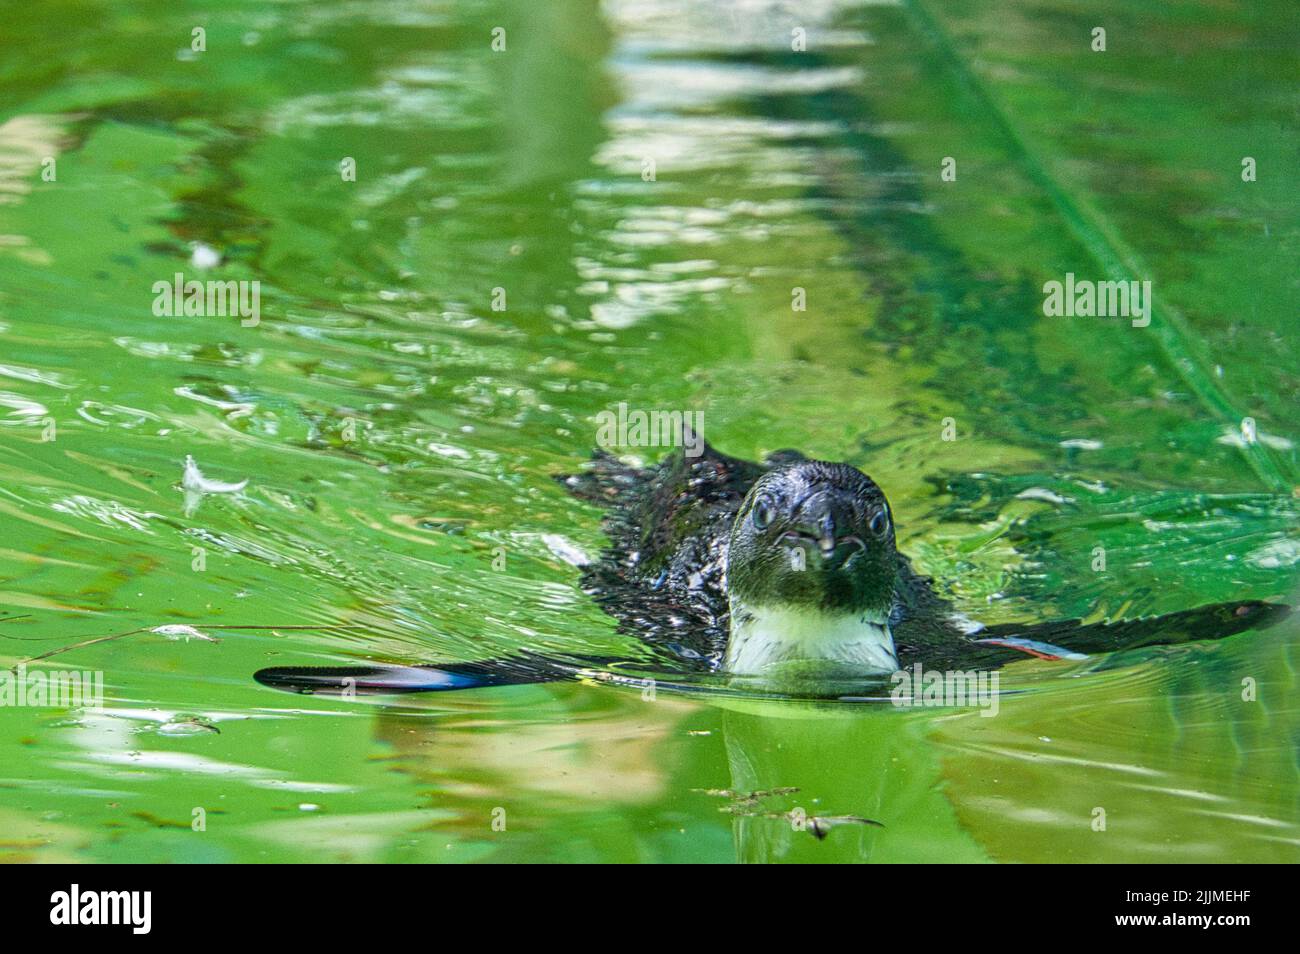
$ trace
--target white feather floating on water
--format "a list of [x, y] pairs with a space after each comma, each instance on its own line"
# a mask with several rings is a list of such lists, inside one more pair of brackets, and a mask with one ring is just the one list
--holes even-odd
[[232, 483], [215, 480], [205, 477], [191, 455], [186, 455], [182, 481], [182, 488], [187, 491], [199, 493], [234, 493], [242, 490], [248, 485], [248, 479]]
[[248, 479], [231, 483], [206, 478], [192, 457], [187, 454], [182, 477], [182, 488], [185, 494], [184, 509], [186, 516], [192, 516], [205, 494], [238, 493], [248, 485]]

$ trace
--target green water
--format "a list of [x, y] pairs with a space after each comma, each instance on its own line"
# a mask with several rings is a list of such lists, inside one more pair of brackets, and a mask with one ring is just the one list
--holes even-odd
[[[614, 2], [234, 2], [223, 5], [122, 1], [7, 4], [0, 41], [0, 610], [0, 663], [71, 646], [44, 665], [105, 673], [103, 709], [0, 708], [0, 859], [23, 861], [1115, 861], [1296, 860], [1300, 853], [1296, 625], [1090, 663], [1023, 662], [1004, 672], [999, 711], [787, 704], [566, 683], [362, 702], [281, 694], [250, 679], [265, 665], [481, 659], [516, 651], [638, 653], [579, 590], [571, 555], [600, 549], [599, 512], [566, 496], [551, 475], [578, 467], [595, 441], [597, 412], [618, 405], [702, 412], [709, 441], [741, 457], [789, 446], [863, 466], [890, 494], [904, 548], [968, 614], [990, 621], [1159, 613], [1229, 598], [1295, 599], [1297, 565], [1296, 352], [1295, 9], [1283, 1], [1071, 4]], [[1065, 276], [1152, 279], [1156, 309], [1146, 329], [1120, 319], [1044, 318], [1042, 284]], [[154, 316], [152, 284], [185, 277], [261, 281], [261, 319]], [[790, 810], [871, 817], [884, 828], [844, 824], [819, 841], [775, 815]], [[209, 478], [248, 486], [187, 501], [180, 483], [187, 454]], [[782, 788], [758, 812], [716, 792]], [[148, 633], [164, 624], [190, 624], [217, 641]], [[205, 272], [190, 263], [197, 247], [222, 258]], [[1088, 47], [1097, 24], [1108, 27], [1106, 52]]]

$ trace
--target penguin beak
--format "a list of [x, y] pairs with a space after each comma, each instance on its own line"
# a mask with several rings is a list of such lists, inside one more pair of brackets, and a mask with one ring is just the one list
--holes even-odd
[[829, 558], [838, 544], [837, 534], [834, 519], [830, 515], [826, 515], [817, 525], [817, 543], [823, 558]]
[[845, 562], [859, 548], [865, 549], [864, 542], [852, 532], [853, 509], [850, 502], [841, 500], [831, 491], [818, 491], [806, 499], [800, 507], [793, 527], [785, 534], [785, 538], [802, 546], [811, 553], [814, 547], [824, 565], [833, 567]]

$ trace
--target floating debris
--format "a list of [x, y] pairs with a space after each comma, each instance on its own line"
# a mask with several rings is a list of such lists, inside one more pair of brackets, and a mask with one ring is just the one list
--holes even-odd
[[1258, 431], [1246, 435], [1236, 428], [1229, 427], [1226, 432], [1215, 439], [1216, 443], [1223, 444], [1239, 448], [1244, 448], [1252, 444], [1257, 443], [1278, 451], [1291, 451], [1295, 446], [1294, 442], [1287, 438]]
[[192, 267], [199, 269], [211, 269], [219, 265], [222, 261], [220, 253], [210, 246], [200, 242], [195, 242], [193, 248], [190, 263]]
[[187, 640], [194, 639], [216, 643], [221, 640], [204, 634], [193, 626], [178, 624], [168, 624], [152, 628], [150, 632], [161, 635], [173, 640]]
[[242, 490], [248, 485], [248, 479], [231, 483], [206, 478], [197, 465], [192, 456], [186, 455], [182, 481], [182, 486], [185, 490], [203, 493], [234, 493]]
[[181, 485], [185, 493], [185, 516], [191, 516], [205, 494], [238, 493], [248, 485], [248, 479], [236, 482], [224, 482], [205, 477], [192, 456], [186, 455]]
[[1070, 504], [1074, 503], [1074, 499], [1057, 494], [1049, 489], [1038, 487], [1032, 487], [1015, 494], [1017, 499], [1042, 501], [1056, 505]]
[[767, 790], [760, 790], [747, 793], [724, 789], [691, 789], [694, 792], [714, 797], [728, 798], [737, 801], [755, 801], [764, 798], [798, 793], [801, 790], [797, 787], [783, 787]]
[[797, 830], [806, 830], [819, 841], [825, 839], [830, 830], [841, 825], [855, 824], [884, 828], [883, 823], [857, 815], [809, 815], [801, 808], [795, 808], [788, 811], [765, 810], [760, 804], [761, 799], [795, 794], [801, 790], [797, 787], [782, 787], [745, 793], [726, 789], [693, 789], [692, 791], [710, 796], [730, 799], [732, 803], [719, 809], [725, 813], [745, 817], [778, 819], [788, 822]]
[[[811, 816], [804, 820], [805, 830], [809, 831], [817, 840], [824, 840], [831, 829], [840, 826], [850, 824], [859, 824], [871, 827], [885, 828], [883, 824], [877, 821], [860, 816], [846, 815], [834, 816]], [[796, 817], [796, 812], [790, 812], [781, 816], [793, 821]]]
[[145, 731], [152, 731], [163, 736], [187, 736], [198, 735], [208, 732], [220, 735], [220, 729], [210, 721], [202, 716], [178, 714], [170, 719], [154, 726], [146, 727]]

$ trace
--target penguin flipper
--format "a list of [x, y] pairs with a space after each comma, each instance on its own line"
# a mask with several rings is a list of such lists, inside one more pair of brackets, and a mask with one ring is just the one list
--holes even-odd
[[350, 695], [372, 695], [446, 691], [549, 682], [575, 677], [580, 671], [577, 667], [538, 657], [525, 657], [491, 661], [424, 666], [387, 665], [319, 667], [274, 667], [260, 670], [253, 675], [256, 681], [268, 687], [307, 694]]
[[1007, 624], [986, 628], [972, 641], [982, 645], [1008, 647], [1051, 659], [1061, 654], [1034, 651], [1041, 647], [1065, 649], [1072, 654], [1099, 654], [1150, 647], [1220, 639], [1251, 629], [1273, 625], [1290, 615], [1293, 609], [1287, 605], [1251, 600], [1208, 605], [1155, 617], [1088, 623], [1076, 619], [1028, 625]]

